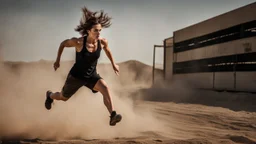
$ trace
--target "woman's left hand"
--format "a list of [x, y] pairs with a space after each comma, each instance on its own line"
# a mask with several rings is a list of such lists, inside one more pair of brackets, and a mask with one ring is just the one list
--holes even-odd
[[115, 64], [114, 63], [113, 68], [114, 70], [117, 75], [119, 75], [119, 66]]

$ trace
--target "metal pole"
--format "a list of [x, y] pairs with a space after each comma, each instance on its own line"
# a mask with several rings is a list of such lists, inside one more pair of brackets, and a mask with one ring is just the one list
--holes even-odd
[[233, 69], [234, 71], [234, 90], [236, 90], [236, 73], [237, 59], [237, 53], [235, 56], [235, 60], [233, 68], [235, 69]]
[[216, 72], [215, 68], [215, 64], [213, 64], [213, 91], [215, 88], [215, 70]]
[[164, 58], [163, 63], [163, 72], [164, 82], [166, 79], [166, 40], [164, 40], [164, 42], [163, 49], [164, 47], [163, 53], [164, 57], [163, 60]]
[[152, 80], [152, 86], [154, 83], [154, 77], [155, 63], [155, 49], [156, 45], [154, 45], [153, 54], [153, 62], [152, 75], [153, 75]]

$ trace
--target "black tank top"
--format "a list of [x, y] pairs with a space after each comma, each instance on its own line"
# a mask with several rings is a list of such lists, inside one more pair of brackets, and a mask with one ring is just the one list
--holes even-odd
[[94, 52], [89, 52], [86, 47], [87, 36], [85, 36], [83, 42], [83, 47], [80, 53], [76, 51], [76, 59], [75, 63], [71, 69], [70, 72], [71, 75], [77, 78], [82, 79], [90, 78], [93, 75], [97, 73], [96, 67], [98, 62], [98, 58], [100, 57], [100, 53], [102, 48], [101, 47], [100, 40], [98, 40], [97, 50]]

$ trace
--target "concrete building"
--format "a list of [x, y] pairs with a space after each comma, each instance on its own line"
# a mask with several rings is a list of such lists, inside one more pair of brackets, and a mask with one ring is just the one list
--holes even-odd
[[217, 16], [188, 27], [173, 32], [173, 37], [167, 38], [164, 41], [164, 74], [166, 80], [181, 80], [190, 83], [199, 88], [245, 91], [256, 91], [256, 2], [251, 4], [250, 4]]

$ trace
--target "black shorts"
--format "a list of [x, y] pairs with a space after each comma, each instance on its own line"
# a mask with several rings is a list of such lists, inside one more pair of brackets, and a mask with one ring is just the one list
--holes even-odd
[[76, 78], [70, 74], [69, 73], [66, 79], [65, 83], [62, 89], [62, 95], [67, 98], [69, 98], [76, 93], [76, 92], [80, 87], [85, 86], [92, 90], [93, 93], [97, 93], [98, 91], [93, 90], [93, 89], [96, 84], [98, 80], [102, 79], [99, 74], [94, 74], [89, 78], [85, 78], [87, 79], [83, 80]]

